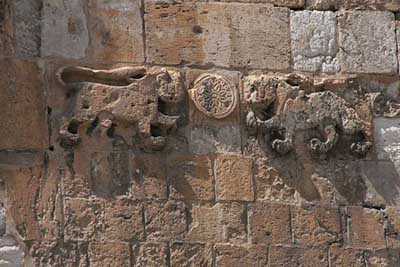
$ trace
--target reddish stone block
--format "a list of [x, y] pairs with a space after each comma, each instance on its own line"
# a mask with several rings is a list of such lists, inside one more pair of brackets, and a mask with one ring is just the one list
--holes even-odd
[[359, 247], [374, 248], [385, 247], [385, 243], [384, 220], [382, 211], [379, 210], [360, 207], [348, 207], [347, 212], [348, 220], [350, 220], [350, 227], [348, 235], [349, 235], [350, 239], [349, 241], [352, 246]]
[[331, 267], [349, 267], [347, 266], [356, 267], [365, 267], [365, 263], [364, 254], [363, 250], [352, 248], [347, 248], [336, 246], [334, 246], [330, 248], [330, 255]]
[[235, 267], [252, 266], [256, 267], [267, 266], [268, 262], [268, 250], [266, 246], [242, 245], [244, 246], [224, 245], [215, 245], [216, 262], [216, 266], [221, 267]]
[[341, 218], [338, 208], [334, 208], [321, 206], [303, 206], [301, 207], [296, 206], [292, 207], [293, 225], [293, 230], [295, 242], [305, 246], [326, 246], [331, 244], [340, 242], [342, 240], [341, 225]]
[[368, 251], [366, 252], [365, 256], [367, 264], [368, 267], [395, 267], [399, 266], [400, 260], [400, 250], [398, 249], [380, 249], [382, 250]]
[[174, 199], [197, 200], [214, 200], [214, 186], [213, 181], [212, 166], [210, 158], [203, 156], [179, 156], [173, 158], [168, 161], [168, 167], [167, 171], [168, 177], [170, 197]]
[[175, 201], [161, 202], [153, 201], [145, 205], [145, 225], [147, 240], [156, 241], [183, 240], [186, 233], [187, 224], [186, 213], [186, 205], [182, 202]]
[[187, 236], [187, 240], [198, 242], [223, 242], [238, 243], [247, 242], [247, 234], [246, 225], [243, 219], [245, 215], [244, 208], [242, 204], [231, 202], [233, 203], [218, 203], [212, 206], [210, 205], [192, 205], [191, 215], [192, 221], [189, 227], [189, 232]]
[[328, 251], [323, 249], [302, 248], [298, 247], [288, 247], [274, 246], [270, 248], [269, 252], [270, 258], [268, 267], [290, 267], [294, 266], [311, 267], [316, 267], [314, 266], [323, 267], [328, 267], [329, 262], [328, 257]]
[[254, 201], [254, 191], [252, 175], [252, 162], [248, 159], [240, 157], [230, 156], [218, 156], [215, 163], [216, 183], [216, 194], [218, 200], [227, 200], [250, 201]]
[[113, 267], [117, 266], [126, 267], [131, 267], [131, 262], [130, 247], [129, 243], [109, 242], [91, 242], [89, 245], [89, 261], [91, 267]]
[[186, 243], [173, 243], [170, 248], [171, 252], [171, 267], [212, 267], [212, 249], [211, 245], [206, 244]]
[[133, 245], [133, 254], [132, 261], [133, 267], [140, 267], [144, 266], [149, 267], [166, 267], [170, 266], [168, 262], [168, 245], [165, 243], [144, 243], [138, 244]]
[[290, 211], [288, 205], [277, 204], [264, 202], [257, 202], [254, 204], [250, 204], [248, 212], [248, 221], [249, 225], [250, 237], [252, 243], [275, 244], [287, 244], [291, 243], [291, 232]]

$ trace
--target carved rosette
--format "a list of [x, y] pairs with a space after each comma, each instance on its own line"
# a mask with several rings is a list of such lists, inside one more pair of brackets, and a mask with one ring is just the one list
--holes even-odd
[[199, 77], [195, 82], [193, 88], [189, 92], [191, 98], [195, 105], [200, 111], [208, 116], [213, 118], [220, 119], [224, 118], [228, 116], [235, 110], [238, 101], [235, 86], [225, 78], [219, 75], [206, 74]]

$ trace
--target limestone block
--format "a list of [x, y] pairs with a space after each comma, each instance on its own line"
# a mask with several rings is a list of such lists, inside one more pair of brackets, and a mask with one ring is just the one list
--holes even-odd
[[87, 25], [87, 19], [85, 13], [84, 14], [85, 1], [79, 0], [74, 0], [70, 1], [66, 0], [43, 0], [42, 21], [41, 25], [42, 29], [41, 40], [41, 56], [48, 56], [77, 59], [85, 57], [85, 52], [89, 43], [89, 35]]
[[186, 213], [186, 206], [183, 202], [175, 201], [171, 201], [165, 202], [161, 202], [153, 201], [145, 205], [145, 226], [146, 230], [147, 240], [154, 241], [178, 240], [183, 240], [186, 233], [187, 224]]
[[281, 204], [264, 202], [258, 202], [249, 205], [248, 217], [249, 225], [250, 239], [252, 243], [271, 244], [289, 244], [292, 242], [290, 226], [291, 227], [289, 207], [290, 206]]
[[347, 214], [348, 218], [351, 224], [348, 235], [350, 239], [349, 241], [351, 245], [356, 247], [377, 248], [381, 248], [385, 247], [385, 237], [384, 230], [383, 213], [379, 210], [360, 207], [347, 207]]
[[199, 65], [206, 65], [210, 64], [223, 67], [248, 68], [265, 68], [277, 70], [283, 70], [288, 69], [290, 60], [289, 23], [288, 8], [277, 8], [265, 5], [234, 3], [171, 3], [152, 1], [146, 1], [145, 6], [145, 15], [147, 58], [149, 63], [162, 64], [180, 64], [185, 63]]
[[0, 97], [1, 101], [0, 108], [1, 117], [0, 122], [2, 126], [0, 130], [0, 134], [2, 137], [0, 141], [0, 149], [13, 149], [17, 150], [28, 149], [42, 149], [47, 142], [47, 135], [45, 119], [46, 113], [44, 101], [44, 94], [41, 79], [41, 71], [39, 67], [35, 62], [31, 62], [20, 60], [5, 59], [0, 62], [0, 66], [4, 66], [0, 74]]
[[351, 12], [341, 12], [338, 19], [339, 25], [339, 61], [343, 72], [348, 73], [366, 73], [389, 74], [393, 74], [397, 72], [396, 44], [394, 15], [390, 12], [376, 11], [355, 11]]
[[229, 203], [218, 203], [212, 206], [208, 205], [193, 205], [191, 212], [192, 223], [189, 227], [189, 231], [186, 239], [195, 242], [227, 242], [232, 243], [243, 242], [247, 240], [246, 235], [246, 227], [243, 220], [244, 212], [244, 206], [238, 203], [233, 202]]
[[119, 61], [141, 63], [144, 61], [144, 56], [143, 35], [142, 33], [143, 27], [141, 15], [141, 1], [137, 0], [110, 1], [104, 0], [88, 0], [89, 26], [89, 31], [91, 39], [89, 55], [92, 59], [107, 61]]
[[25, 254], [23, 248], [18, 245], [18, 244], [13, 237], [9, 236], [2, 236], [4, 237], [0, 237], [0, 266], [5, 267], [23, 267], [24, 265], [24, 258]]
[[185, 243], [173, 243], [171, 246], [171, 267], [189, 267], [193, 266], [206, 267], [212, 267], [212, 246], [207, 244]]
[[214, 200], [214, 187], [212, 169], [211, 160], [205, 156], [178, 156], [169, 159], [167, 173], [169, 186], [170, 198], [176, 199], [195, 200]]
[[295, 242], [301, 245], [314, 245], [320, 247], [339, 242], [342, 240], [341, 231], [341, 217], [337, 208], [312, 206], [296, 206], [292, 208], [293, 223], [292, 221]]
[[374, 130], [375, 144], [375, 148], [377, 152], [378, 159], [385, 160], [389, 159], [394, 162], [400, 174], [400, 119], [394, 118], [376, 118], [374, 121]]
[[294, 65], [294, 69], [299, 71], [322, 72], [334, 73], [339, 71], [340, 68], [337, 57], [338, 50], [337, 37], [337, 25], [335, 13], [329, 11], [325, 12], [317, 11], [292, 11], [290, 17], [292, 54]]
[[170, 266], [168, 263], [168, 248], [166, 243], [143, 243], [139, 244], [135, 244], [132, 248], [133, 250], [132, 261], [133, 267], [140, 267], [144, 266], [149, 267], [165, 267]]
[[258, 245], [247, 245], [240, 246], [230, 245], [216, 245], [216, 266], [227, 267], [258, 266], [267, 266], [268, 258], [268, 252], [266, 246]]
[[131, 261], [130, 248], [129, 243], [117, 242], [91, 242], [89, 245], [89, 258], [90, 266], [97, 267], [103, 267], [124, 266], [131, 266]]
[[254, 191], [252, 173], [252, 164], [251, 160], [245, 158], [230, 156], [218, 156], [215, 163], [216, 187], [216, 196], [218, 200], [254, 201]]

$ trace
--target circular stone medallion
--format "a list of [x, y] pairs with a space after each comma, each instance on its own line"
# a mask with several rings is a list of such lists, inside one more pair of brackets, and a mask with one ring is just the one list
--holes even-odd
[[202, 112], [208, 116], [218, 119], [224, 118], [230, 115], [234, 110], [237, 104], [237, 96], [235, 86], [231, 84], [228, 80], [221, 76], [217, 75], [206, 74], [201, 76], [195, 81], [194, 86], [189, 92], [190, 95], [196, 107]]

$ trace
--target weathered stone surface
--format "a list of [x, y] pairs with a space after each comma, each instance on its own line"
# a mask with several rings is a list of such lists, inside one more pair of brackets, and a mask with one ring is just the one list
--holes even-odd
[[288, 267], [297, 266], [312, 267], [316, 266], [323, 267], [328, 267], [328, 250], [307, 248], [293, 247], [274, 246], [269, 248], [269, 267]]
[[348, 235], [350, 240], [349, 241], [351, 245], [356, 247], [375, 248], [381, 248], [385, 247], [385, 239], [383, 215], [382, 211], [374, 209], [370, 209], [361, 207], [347, 207], [347, 216], [350, 223], [350, 227]]
[[177, 156], [168, 160], [168, 167], [167, 172], [168, 176], [169, 190], [170, 197], [174, 199], [197, 200], [214, 200], [214, 187], [212, 167], [210, 158], [203, 156]]
[[400, 132], [400, 120], [396, 118], [376, 118], [374, 121], [374, 127], [375, 145], [378, 159], [383, 160], [391, 160], [395, 165], [400, 174], [400, 142], [399, 138]]
[[115, 61], [143, 63], [144, 59], [143, 32], [143, 28], [141, 14], [141, 1], [136, 1], [125, 0], [116, 2], [112, 2], [105, 0], [88, 0], [89, 26], [89, 31], [91, 39], [90, 47], [88, 51], [90, 57], [96, 60]]
[[194, 266], [203, 267], [212, 267], [212, 247], [207, 244], [185, 243], [173, 243], [171, 246], [171, 267], [196, 267]]
[[400, 261], [400, 259], [399, 250], [391, 249], [384, 249], [380, 250], [372, 251], [367, 251], [366, 256], [365, 255], [367, 266], [376, 267], [394, 267], [398, 265]]
[[83, 243], [67, 242], [68, 243], [58, 242], [42, 242], [34, 241], [30, 249], [30, 254], [32, 257], [34, 266], [41, 267], [53, 266], [56, 267], [89, 267], [87, 251], [88, 249], [87, 244]]
[[289, 19], [288, 8], [275, 8], [263, 5], [232, 3], [165, 3], [149, 1], [145, 3], [145, 12], [147, 58], [150, 63], [163, 64], [176, 64], [187, 63], [199, 65], [211, 64], [224, 67], [249, 68], [264, 68], [280, 70], [288, 69], [290, 60], [288, 56], [290, 51], [289, 32]]
[[191, 212], [192, 221], [189, 227], [189, 232], [187, 236], [188, 240], [193, 241], [208, 242], [212, 241], [217, 242], [229, 242], [231, 243], [242, 242], [246, 240], [246, 226], [243, 220], [244, 212], [244, 208], [242, 204], [231, 202], [233, 203], [218, 203], [212, 206], [206, 205], [193, 205]]
[[191, 153], [200, 155], [204, 155], [218, 153], [240, 153], [241, 151], [240, 126], [223, 126], [221, 127], [194, 127], [190, 129], [189, 149]]
[[12, 236], [3, 236], [1, 237], [0, 238], [0, 265], [6, 267], [22, 267], [24, 263], [24, 257], [25, 255], [24, 250], [15, 240]]
[[319, 247], [327, 246], [333, 243], [337, 243], [342, 241], [341, 231], [342, 233], [341, 220], [338, 208], [311, 206], [296, 206], [292, 208], [292, 215], [293, 219], [292, 224], [295, 242], [303, 246], [307, 245]]
[[400, 10], [400, 3], [396, 0], [306, 0], [306, 5], [304, 6], [308, 9], [325, 10], [344, 10], [342, 9], [349, 10], [383, 10], [396, 11]]
[[40, 54], [41, 36], [41, 20], [42, 4], [43, 6], [42, 0], [14, 0], [14, 12], [15, 35], [16, 55], [20, 57], [38, 57]]
[[252, 172], [252, 161], [249, 159], [240, 157], [224, 156], [218, 156], [215, 162], [216, 190], [216, 196], [218, 200], [254, 201], [254, 190]]
[[86, 50], [89, 44], [89, 35], [87, 25], [87, 19], [84, 10], [87, 1], [77, 0], [68, 1], [66, 0], [58, 0], [54, 1], [50, 0], [44, 0], [43, 4], [41, 26], [42, 31], [41, 36], [41, 56], [47, 56], [69, 58], [76, 59], [85, 57]]
[[168, 262], [168, 247], [166, 243], [145, 243], [141, 244], [137, 244], [133, 245], [133, 250], [132, 263], [134, 267], [140, 267], [144, 266], [149, 267], [165, 267], [170, 266]]
[[271, 164], [268, 159], [259, 157], [254, 162], [254, 177], [256, 192], [256, 196], [257, 200], [268, 201], [273, 201], [291, 203], [295, 203], [297, 200], [297, 193], [295, 189], [288, 185], [285, 181], [285, 177], [280, 173], [278, 169], [274, 168]]
[[291, 36], [291, 41], [292, 53], [294, 65], [294, 69], [298, 71], [321, 72], [335, 73], [340, 70], [339, 62], [336, 56], [338, 52], [336, 20], [335, 13], [331, 12], [309, 11], [292, 11], [290, 16]]
[[1, 103], [0, 112], [2, 114], [0, 134], [2, 137], [0, 141], [0, 149], [41, 149], [47, 144], [47, 134], [45, 122], [45, 114], [44, 93], [42, 88], [41, 71], [39, 67], [35, 62], [31, 62], [20, 60], [5, 59], [0, 61], [0, 65], [5, 66], [0, 73], [0, 88], [2, 88], [0, 92]]
[[134, 155], [132, 161], [133, 178], [132, 193], [132, 197], [135, 199], [144, 199], [142, 198], [151, 199], [167, 199], [167, 187], [166, 160], [161, 156], [144, 154], [142, 155]]
[[131, 266], [130, 247], [128, 243], [116, 242], [91, 242], [89, 245], [89, 258], [90, 266], [97, 267], [107, 267], [122, 266], [127, 267]]
[[14, 43], [13, 43], [15, 39], [14, 34], [14, 28], [12, 14], [12, 5], [10, 5], [10, 2], [4, 1], [3, 0], [0, 4], [0, 40], [0, 56], [2, 57], [7, 56], [11, 56], [13, 55], [15, 50], [14, 45]]
[[339, 45], [340, 51], [338, 57], [343, 72], [348, 73], [388, 73], [393, 74], [397, 72], [397, 67], [398, 61], [396, 56], [395, 23], [393, 14], [389, 12], [375, 11], [356, 11], [352, 12], [344, 12], [340, 14], [338, 19], [339, 25]]
[[263, 202], [257, 202], [254, 204], [249, 205], [248, 216], [250, 239], [252, 243], [271, 244], [290, 244], [292, 240], [290, 215], [289, 206], [280, 204]]
[[349, 248], [336, 246], [332, 246], [330, 249], [330, 254], [331, 266], [340, 267], [345, 267], [349, 266], [356, 267], [365, 267], [364, 251], [359, 249]]
[[145, 206], [145, 224], [147, 240], [155, 241], [178, 240], [176, 241], [183, 240], [186, 233], [187, 226], [186, 211], [186, 205], [182, 202], [177, 201], [159, 202], [153, 201]]
[[215, 249], [216, 251], [216, 266], [223, 267], [231, 267], [254, 266], [267, 266], [268, 260], [268, 252], [266, 246], [245, 245], [241, 246], [227, 245], [216, 245]]

